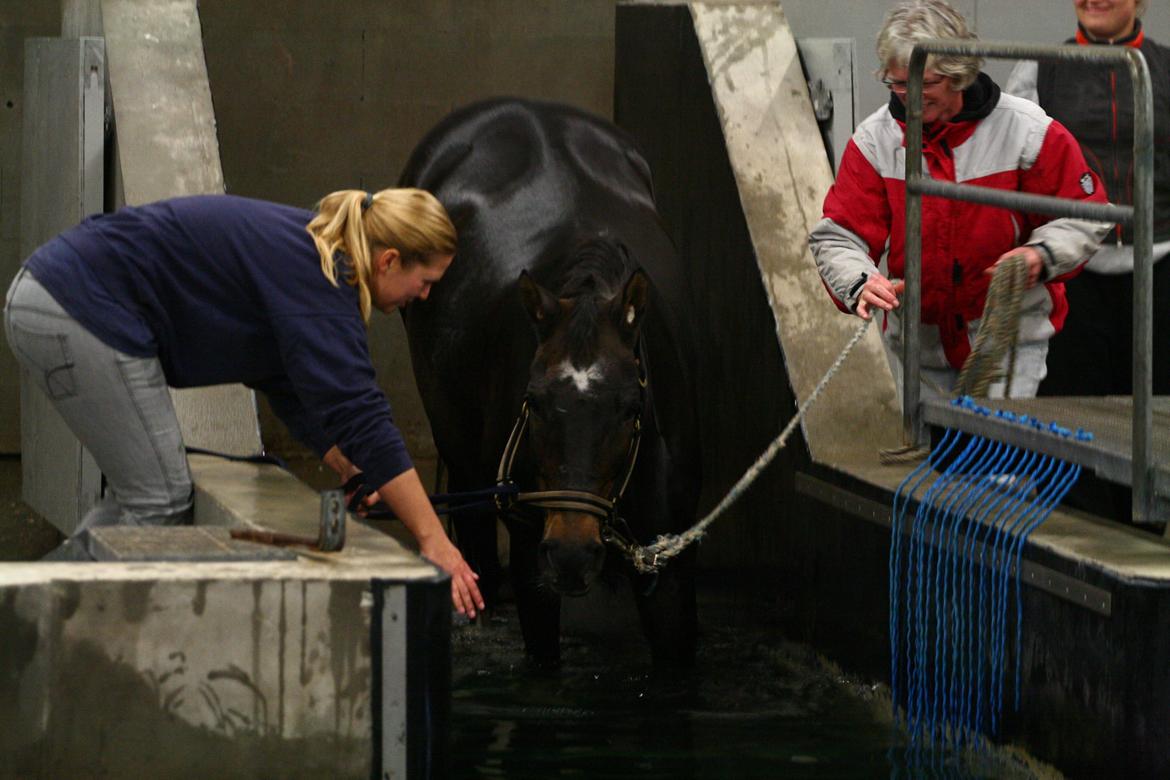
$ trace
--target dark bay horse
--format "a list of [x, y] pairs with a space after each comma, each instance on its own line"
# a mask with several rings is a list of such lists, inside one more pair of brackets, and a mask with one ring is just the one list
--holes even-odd
[[[472, 105], [447, 117], [422, 140], [407, 165], [400, 184], [432, 191], [447, 208], [460, 235], [456, 260], [428, 298], [403, 311], [415, 376], [453, 492], [495, 485], [512, 431], [506, 476], [522, 490], [543, 491], [554, 498], [535, 510], [522, 506], [505, 517], [510, 536], [510, 571], [527, 652], [538, 664], [555, 665], [559, 660], [560, 597], [584, 594], [600, 573], [605, 559], [632, 572], [640, 617], [656, 664], [687, 665], [693, 657], [696, 631], [693, 551], [678, 556], [659, 575], [638, 575], [610, 540], [620, 535], [644, 545], [660, 534], [685, 530], [694, 522], [701, 481], [696, 395], [695, 319], [688, 283], [656, 212], [649, 168], [630, 138], [612, 124], [567, 106], [506, 99]], [[495, 524], [490, 517], [458, 517], [456, 538], [491, 599], [498, 575]], [[614, 514], [588, 510], [589, 497], [616, 501]], [[557, 496], [586, 496], [586, 501], [556, 500]]]

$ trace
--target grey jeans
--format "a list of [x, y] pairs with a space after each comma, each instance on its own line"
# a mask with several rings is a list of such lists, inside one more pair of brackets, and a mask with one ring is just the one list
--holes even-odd
[[91, 452], [106, 480], [107, 500], [90, 511], [82, 521], [81, 529], [108, 524], [161, 525], [190, 523], [192, 512], [192, 483], [181, 433], [162, 367], [157, 358], [134, 358], [108, 346], [70, 316], [25, 269], [20, 270], [8, 291], [4, 313], [5, 335], [17, 359], [49, 399], [78, 439]]

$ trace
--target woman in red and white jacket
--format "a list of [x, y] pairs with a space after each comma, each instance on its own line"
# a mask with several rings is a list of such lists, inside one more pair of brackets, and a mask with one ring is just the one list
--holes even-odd
[[[920, 346], [924, 397], [948, 395], [969, 352], [982, 315], [993, 267], [1008, 256], [1021, 254], [1027, 263], [1029, 288], [1022, 299], [1018, 349], [1010, 396], [1032, 397], [1045, 374], [1046, 342], [1062, 327], [1067, 311], [1062, 280], [1076, 273], [1097, 247], [1111, 225], [1082, 219], [1057, 219], [968, 202], [926, 197], [922, 205], [922, 321]], [[896, 313], [904, 286], [905, 204], [905, 110], [909, 59], [914, 43], [927, 38], [975, 39], [962, 16], [942, 0], [910, 0], [892, 9], [876, 41], [882, 79], [892, 93], [889, 103], [861, 123], [846, 147], [836, 181], [825, 199], [822, 218], [808, 239], [823, 281], [838, 308], [868, 320], [874, 308], [885, 311], [883, 335], [896, 383], [901, 381], [901, 326]], [[927, 58], [923, 86], [923, 170], [938, 180], [1104, 203], [1107, 198], [1098, 178], [1090, 170], [1071, 134], [1034, 104], [1002, 93], [972, 57], [932, 56]], [[992, 396], [1003, 396], [1002, 382], [991, 390]], [[887, 274], [878, 270], [884, 254]]]

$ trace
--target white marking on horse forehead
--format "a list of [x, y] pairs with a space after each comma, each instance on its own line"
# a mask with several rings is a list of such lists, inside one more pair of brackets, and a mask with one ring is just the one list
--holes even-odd
[[591, 383], [602, 379], [604, 375], [603, 365], [599, 362], [595, 363], [585, 368], [577, 368], [568, 359], [558, 365], [557, 374], [558, 378], [566, 378], [572, 380], [579, 392], [587, 393]]

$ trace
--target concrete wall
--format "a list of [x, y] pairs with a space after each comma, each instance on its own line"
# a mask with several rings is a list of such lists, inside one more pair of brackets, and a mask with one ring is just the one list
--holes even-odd
[[280, 778], [422, 777], [415, 766], [421, 759], [439, 767], [433, 776], [444, 777], [446, 720], [449, 700], [449, 585], [432, 577], [432, 567], [418, 562], [412, 575], [386, 559], [368, 558], [357, 564], [307, 562], [11, 564], [0, 571], [0, 724], [1, 778], [55, 777]]
[[[341, 14], [332, 6], [309, 2], [204, 0], [199, 5], [228, 191], [307, 205], [331, 189], [350, 186], [379, 187], [393, 182], [416, 139], [448, 109], [479, 97], [504, 93], [563, 100], [610, 116], [612, 108], [613, 0], [484, 0], [472, 4], [447, 0], [407, 0], [391, 4], [370, 0], [350, 0]], [[0, 227], [0, 286], [5, 287], [20, 262], [17, 231], [19, 209], [21, 40], [32, 35], [54, 35], [61, 29], [58, 3], [0, 0]], [[886, 100], [883, 88], [870, 75], [874, 67], [873, 42], [889, 3], [851, 0], [787, 0], [782, 4], [796, 37], [853, 37], [857, 40], [859, 114], [863, 116]], [[1030, 0], [1025, 6], [1015, 0], [955, 0], [983, 38], [1057, 42], [1070, 34], [1074, 25], [1071, 0]], [[371, 330], [376, 363], [416, 455], [434, 451], [420, 405], [409, 380], [410, 370], [398, 320], [380, 317]], [[20, 445], [16, 366], [7, 350], [0, 350], [0, 452], [15, 452]], [[1151, 36], [1170, 42], [1170, 6], [1153, 2], [1144, 20]], [[988, 70], [998, 77], [1005, 77], [1009, 64], [992, 62]], [[274, 436], [272, 420], [266, 416], [266, 436]]]
[[[378, 187], [393, 184], [412, 146], [426, 129], [451, 108], [482, 96], [509, 94], [562, 100], [608, 116], [612, 111], [614, 0], [403, 0], [391, 4], [372, 0], [348, 0], [342, 8], [314, 2], [203, 0], [199, 5], [227, 188], [230, 192], [308, 205], [330, 190], [349, 186]], [[51, 35], [60, 30], [58, 3], [0, 0], [0, 275], [2, 288], [20, 263], [16, 230], [19, 203], [21, 40], [31, 35]], [[865, 116], [887, 98], [871, 74], [874, 67], [873, 42], [889, 3], [852, 0], [786, 0], [782, 5], [796, 37], [853, 37], [857, 40], [859, 116]], [[1072, 0], [955, 0], [983, 38], [1057, 42], [1074, 30]], [[377, 367], [416, 457], [434, 452], [413, 384], [398, 318], [375, 318], [370, 337]], [[9, 351], [0, 348], [0, 452], [15, 452], [19, 441], [15, 370]], [[1152, 37], [1170, 42], [1170, 5], [1153, 2], [1144, 20]], [[286, 447], [279, 425], [265, 414], [266, 437]], [[999, 78], [1007, 74], [1008, 63], [992, 63], [987, 69]]]
[[[0, 0], [0, 286], [5, 292], [21, 261], [19, 227], [20, 223], [24, 65], [24, 38], [58, 35], [60, 28], [60, 13], [56, 3], [21, 0]], [[12, 453], [20, 450], [19, 377], [18, 366], [10, 351], [5, 346], [0, 348], [0, 453]]]
[[6, 584], [0, 588], [0, 621], [25, 642], [3, 643], [11, 684], [4, 686], [5, 752], [9, 758], [1, 776], [77, 776], [84, 771], [127, 777], [145, 771], [171, 777], [222, 776], [248, 777], [267, 773], [306, 778], [323, 771], [338, 777], [370, 776], [370, 674], [368, 582], [286, 581], [271, 579], [271, 568], [256, 564], [256, 579], [177, 579], [160, 573], [155, 581], [122, 580], [124, 568], [109, 566], [101, 581]]
[[[445, 0], [412, 0], [390, 4], [369, 0], [351, 0], [343, 17], [319, 4], [269, 1], [243, 4], [222, 0], [204, 0], [199, 6], [228, 192], [306, 205], [333, 189], [357, 186], [371, 189], [392, 185], [416, 140], [450, 109], [480, 98], [503, 94], [561, 100], [607, 116], [613, 115], [613, 0], [487, 0], [471, 4]], [[862, 118], [888, 98], [874, 77], [873, 41], [890, 3], [849, 0], [788, 0], [782, 4], [796, 37], [852, 37], [857, 40], [857, 116]], [[376, 366], [415, 459], [428, 462], [435, 451], [413, 382], [399, 318], [375, 317], [371, 327], [371, 345]], [[1027, 10], [1028, 31], [1022, 33], [1020, 5], [1000, 0], [957, 0], [956, 4], [984, 37], [1057, 42], [1073, 30], [1072, 0], [1031, 0]], [[266, 409], [261, 410], [267, 444], [278, 451], [297, 449]], [[1146, 20], [1153, 35], [1170, 41], [1170, 9], [1152, 8]], [[988, 70], [1003, 78], [1011, 67], [1009, 63], [993, 62]]]

